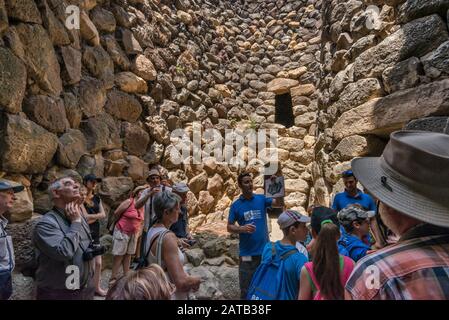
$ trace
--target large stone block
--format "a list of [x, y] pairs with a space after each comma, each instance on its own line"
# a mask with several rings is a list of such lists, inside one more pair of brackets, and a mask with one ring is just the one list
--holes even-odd
[[69, 92], [63, 92], [62, 97], [63, 97], [66, 114], [70, 127], [76, 129], [78, 128], [81, 122], [82, 116], [82, 111], [79, 105], [79, 102], [77, 98], [73, 93]]
[[404, 130], [418, 130], [436, 132], [444, 133], [449, 134], [449, 117], [442, 116], [440, 117], [430, 117], [414, 120], [410, 122], [405, 126]]
[[124, 146], [125, 150], [131, 154], [131, 155], [140, 156], [144, 155], [150, 140], [149, 134], [139, 126], [131, 123], [126, 122], [123, 123], [124, 139]]
[[106, 111], [115, 117], [119, 119], [131, 122], [135, 122], [140, 116], [142, 112], [142, 107], [140, 103], [134, 96], [118, 90], [111, 90], [107, 96], [107, 102], [105, 107]]
[[354, 62], [354, 75], [356, 79], [380, 76], [386, 68], [391, 67], [395, 64], [412, 56], [421, 56], [439, 47], [441, 44], [449, 39], [447, 27], [443, 20], [437, 15], [433, 15], [410, 22], [394, 33], [386, 38], [376, 46], [369, 49], [361, 54]]
[[46, 1], [42, 2], [39, 1], [39, 8], [42, 14], [43, 25], [49, 34], [50, 38], [55, 46], [61, 46], [70, 45], [71, 41], [67, 32], [62, 22], [58, 19], [50, 8]]
[[60, 68], [56, 54], [54, 50], [52, 42], [44, 28], [40, 25], [23, 24], [21, 23], [15, 27], [24, 51], [24, 58], [29, 75], [38, 83], [39, 87], [51, 94], [58, 96], [62, 90], [62, 81], [60, 75]]
[[25, 92], [27, 75], [26, 72], [26, 68], [19, 58], [18, 58], [7, 49], [0, 47], [0, 110], [4, 110], [10, 113], [17, 113], [21, 111], [21, 105]]
[[449, 8], [449, 2], [446, 0], [424, 0], [426, 1], [418, 0], [408, 0], [398, 7], [399, 16], [399, 20], [402, 24], [418, 18], [433, 14], [441, 14], [443, 17]]
[[80, 107], [86, 117], [93, 117], [99, 115], [103, 112], [103, 108], [106, 102], [106, 91], [104, 87], [103, 82], [94, 78], [89, 77], [85, 77], [81, 80], [79, 89], [80, 103]]
[[114, 65], [112, 60], [109, 56], [107, 52], [100, 46], [90, 47], [92, 46], [86, 46], [83, 55], [82, 59], [83, 63], [87, 68], [91, 74], [97, 78], [101, 79], [112, 84], [113, 80], [114, 69]]
[[35, 174], [43, 172], [53, 157], [57, 149], [58, 143], [57, 137], [40, 126], [29, 120], [23, 118], [17, 115], [6, 114], [0, 117], [0, 146], [2, 151], [0, 157], [2, 170], [9, 172]]
[[422, 67], [419, 58], [413, 57], [395, 65], [384, 70], [382, 77], [385, 89], [389, 94], [396, 91], [408, 89], [415, 86], [419, 83], [419, 77], [421, 73]]
[[66, 84], [71, 85], [78, 83], [81, 79], [82, 60], [82, 56], [80, 51], [76, 49], [71, 46], [62, 46], [61, 49], [61, 53], [64, 69], [63, 67], [62, 75], [63, 79]]
[[97, 46], [100, 44], [100, 40], [98, 31], [96, 27], [89, 17], [87, 13], [83, 10], [80, 13], [80, 30], [82, 38], [86, 40], [89, 44], [93, 46]]
[[287, 93], [291, 90], [290, 89], [298, 85], [300, 83], [296, 80], [284, 78], [276, 78], [268, 83], [267, 86], [267, 91], [269, 92], [273, 92], [276, 94], [282, 94]]
[[333, 128], [334, 136], [337, 140], [356, 134], [365, 134], [370, 133], [386, 135], [397, 129], [399, 129], [406, 123], [411, 120], [433, 115], [443, 115], [449, 113], [449, 79], [420, 86], [415, 88], [397, 92], [386, 97], [372, 100], [358, 107], [346, 112], [338, 119]]
[[423, 57], [421, 59], [424, 69], [426, 75], [432, 78], [437, 78], [441, 76], [445, 76], [449, 75], [449, 40], [440, 46], [435, 51], [431, 52]]
[[66, 115], [63, 100], [59, 98], [53, 98], [48, 96], [40, 95], [35, 95], [37, 96], [32, 96], [25, 100], [24, 105], [24, 110], [30, 119], [37, 123], [46, 129], [52, 132], [59, 133], [63, 133], [69, 128], [69, 124]]
[[108, 150], [121, 147], [122, 143], [120, 139], [119, 130], [117, 125], [113, 118], [107, 113], [103, 113], [95, 117], [90, 118], [82, 122], [80, 129], [84, 134], [87, 141], [87, 145], [89, 152], [96, 152], [102, 150]]
[[149, 171], [148, 163], [145, 162], [139, 158], [135, 156], [128, 156], [127, 159], [129, 165], [127, 169], [127, 173], [129, 177], [130, 177], [136, 182], [141, 184], [145, 184]]
[[8, 16], [12, 19], [18, 20], [24, 22], [31, 23], [42, 24], [41, 16], [36, 4], [34, 0], [5, 0], [6, 7], [8, 14]]
[[198, 206], [202, 213], [207, 215], [211, 210], [213, 208], [214, 204], [215, 201], [213, 196], [207, 191], [202, 190], [202, 191], [199, 192], [198, 202]]
[[133, 68], [133, 72], [145, 80], [150, 81], [151, 81], [155, 80], [157, 76], [157, 72], [152, 62], [147, 58], [143, 55], [137, 55], [137, 56], [134, 61], [132, 67]]
[[380, 84], [378, 80], [374, 78], [367, 79], [362, 79], [354, 83], [351, 83], [345, 87], [345, 88], [339, 96], [339, 99], [334, 105], [340, 113], [344, 112], [360, 105], [374, 98], [382, 96], [383, 92]]
[[118, 206], [121, 202], [128, 198], [129, 194], [134, 189], [134, 184], [132, 178], [128, 177], [122, 177], [107, 177], [103, 179], [99, 193], [102, 197], [102, 201], [103, 199], [109, 206], [114, 207]]
[[87, 154], [87, 149], [86, 145], [87, 143], [85, 137], [81, 131], [73, 129], [69, 129], [66, 133], [59, 138], [58, 148], [57, 153], [57, 159], [58, 163], [65, 167], [75, 169], [81, 157], [85, 154]]
[[115, 75], [115, 84], [122, 90], [129, 93], [141, 93], [145, 94], [146, 93], [148, 89], [146, 81], [135, 74], [131, 72], [122, 72]]
[[373, 136], [363, 136], [355, 135], [353, 136], [347, 137], [341, 140], [339, 144], [335, 147], [334, 151], [330, 155], [330, 160], [335, 161], [347, 161], [352, 159], [356, 157], [361, 157], [369, 155], [372, 156], [378, 156], [382, 151], [385, 145], [381, 140]]
[[4, 31], [8, 29], [9, 21], [8, 22], [8, 17], [4, 0], [0, 0], [0, 35], [2, 35]]
[[131, 65], [131, 63], [126, 54], [120, 46], [118, 42], [116, 40], [114, 36], [110, 35], [106, 35], [101, 37], [101, 40], [102, 44], [106, 49], [106, 50], [115, 64], [120, 67], [123, 71], [126, 71], [130, 69]]
[[189, 185], [190, 190], [195, 194], [197, 194], [202, 190], [206, 190], [208, 181], [208, 177], [206, 173], [207, 172], [202, 172], [202, 173], [196, 176], [190, 180], [188, 185]]
[[148, 129], [148, 131], [151, 137], [157, 142], [161, 144], [168, 144], [170, 141], [170, 133], [168, 129], [166, 121], [159, 116], [152, 116], [154, 117], [150, 117], [146, 118], [147, 123], [145, 123]]
[[116, 23], [114, 15], [109, 11], [97, 6], [97, 7], [93, 9], [90, 13], [90, 18], [91, 16], [92, 21], [97, 28], [98, 30], [111, 33], [112, 32], [114, 32], [116, 27]]

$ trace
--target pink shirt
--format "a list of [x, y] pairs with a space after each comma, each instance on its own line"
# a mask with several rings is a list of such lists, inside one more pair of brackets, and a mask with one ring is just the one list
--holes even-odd
[[131, 204], [127, 209], [122, 215], [116, 225], [119, 230], [129, 235], [137, 233], [141, 227], [143, 222], [144, 216], [144, 208], [136, 209], [135, 206], [135, 200], [131, 197]]

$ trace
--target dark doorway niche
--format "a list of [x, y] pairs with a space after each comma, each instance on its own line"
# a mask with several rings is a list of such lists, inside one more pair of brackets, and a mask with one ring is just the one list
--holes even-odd
[[285, 94], [277, 95], [275, 97], [275, 123], [281, 124], [288, 128], [294, 126], [294, 120], [292, 100], [290, 92]]

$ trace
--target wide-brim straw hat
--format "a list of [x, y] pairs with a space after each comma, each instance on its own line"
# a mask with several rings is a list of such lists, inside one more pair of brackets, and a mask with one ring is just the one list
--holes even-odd
[[396, 131], [391, 134], [390, 139], [381, 157], [373, 157], [357, 158], [352, 161], [352, 168], [355, 176], [372, 195], [388, 206], [404, 214], [430, 224], [449, 228], [449, 135], [439, 133], [419, 131]]

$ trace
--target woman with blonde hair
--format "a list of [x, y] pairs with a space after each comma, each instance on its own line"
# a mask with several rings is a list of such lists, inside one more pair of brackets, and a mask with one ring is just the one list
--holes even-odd
[[160, 266], [156, 264], [153, 264], [148, 267], [140, 269], [136, 271], [132, 270], [117, 280], [107, 293], [106, 300], [170, 300], [171, 297], [175, 289], [174, 285], [169, 282], [164, 272]]

